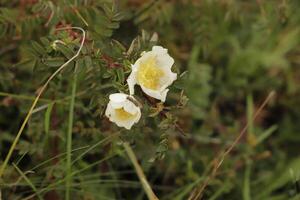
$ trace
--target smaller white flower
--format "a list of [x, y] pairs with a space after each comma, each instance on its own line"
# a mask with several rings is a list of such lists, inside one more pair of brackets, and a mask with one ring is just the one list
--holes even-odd
[[144, 52], [140, 58], [136, 61], [134, 65], [132, 65], [132, 71], [127, 80], [131, 96], [134, 92], [134, 87], [136, 84], [140, 85], [143, 91], [148, 95], [152, 97], [161, 100], [163, 103], [166, 99], [167, 93], [170, 90], [166, 88], [171, 85], [177, 78], [177, 74], [172, 72], [171, 68], [174, 63], [174, 59], [168, 54], [168, 50], [160, 46], [153, 46], [152, 51]]
[[122, 93], [114, 93], [109, 96], [109, 102], [106, 109], [105, 114], [109, 119], [110, 121], [115, 123], [120, 127], [124, 127], [127, 129], [131, 129], [132, 126], [140, 120], [141, 114], [140, 108], [133, 103], [128, 97], [129, 97], [135, 101], [136, 101], [133, 97]]

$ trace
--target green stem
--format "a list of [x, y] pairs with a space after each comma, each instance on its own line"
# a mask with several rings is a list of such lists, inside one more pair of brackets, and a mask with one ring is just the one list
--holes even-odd
[[77, 82], [77, 78], [76, 67], [78, 66], [75, 66], [75, 70], [74, 75], [72, 82], [72, 89], [70, 105], [69, 110], [68, 124], [67, 139], [67, 152], [66, 156], [67, 160], [66, 167], [66, 191], [65, 198], [66, 200], [70, 200], [70, 187], [72, 184], [72, 166], [71, 162], [72, 148], [72, 136], [73, 124], [74, 108]]
[[250, 183], [251, 169], [251, 164], [249, 160], [247, 160], [246, 163], [246, 168], [244, 176], [243, 191], [243, 200], [251, 200]]

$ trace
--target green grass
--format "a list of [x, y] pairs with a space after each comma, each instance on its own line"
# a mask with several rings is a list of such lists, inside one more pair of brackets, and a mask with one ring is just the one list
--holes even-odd
[[30, 181], [31, 180], [27, 178], [26, 174], [21, 171], [17, 166], [18, 165], [13, 164], [13, 165], [16, 169], [18, 172], [27, 183], [32, 189], [35, 193], [39, 200], [42, 200], [43, 199], [41, 195], [39, 194], [37, 189], [34, 184]]
[[[270, 0], [266, 1], [212, 0], [195, 1], [191, 0], [140, 0], [54, 1], [2, 0], [0, 8], [0, 199], [90, 200], [99, 199], [150, 199], [173, 200], [195, 199], [222, 200], [299, 200], [300, 176], [299, 150], [300, 136], [300, 86], [299, 82], [300, 70], [300, 17], [298, 0]], [[166, 102], [162, 105], [159, 101], [149, 98], [137, 85], [135, 96], [142, 108], [142, 119], [128, 131], [117, 126], [104, 116], [109, 94], [119, 92], [128, 93], [127, 78], [135, 61], [139, 58], [142, 52], [150, 50], [153, 45], [160, 45], [166, 48], [175, 61], [172, 71], [178, 74], [178, 78], [169, 89]]]

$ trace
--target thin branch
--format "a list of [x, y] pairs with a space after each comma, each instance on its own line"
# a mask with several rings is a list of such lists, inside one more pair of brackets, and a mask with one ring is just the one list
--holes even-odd
[[132, 149], [128, 143], [126, 142], [124, 142], [123, 145], [127, 154], [135, 168], [135, 170], [145, 191], [147, 195], [149, 200], [159, 200], [157, 196], [156, 196], [147, 180], [147, 179], [141, 167], [138, 162], [136, 157]]
[[[187, 135], [184, 130], [180, 127], [180, 125], [176, 122], [174, 125], [174, 127], [181, 135], [185, 137], [186, 135], [187, 137]], [[144, 94], [143, 95], [149, 103], [152, 106], [156, 106], [156, 103], [154, 99]], [[167, 117], [167, 115], [165, 111], [163, 110], [161, 111], [160, 111], [159, 115], [162, 117], [166, 119]]]

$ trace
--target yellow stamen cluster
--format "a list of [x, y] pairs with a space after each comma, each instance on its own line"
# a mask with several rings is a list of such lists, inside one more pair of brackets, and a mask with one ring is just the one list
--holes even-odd
[[124, 108], [118, 108], [120, 109], [115, 109], [116, 117], [120, 119], [121, 120], [127, 120], [132, 118], [136, 116], [124, 110]]
[[159, 67], [157, 66], [155, 58], [150, 58], [145, 61], [141, 63], [139, 69], [137, 73], [137, 78], [140, 84], [149, 89], [150, 89], [154, 90], [159, 88], [160, 80], [160, 79], [164, 74], [163, 70], [159, 69]]

